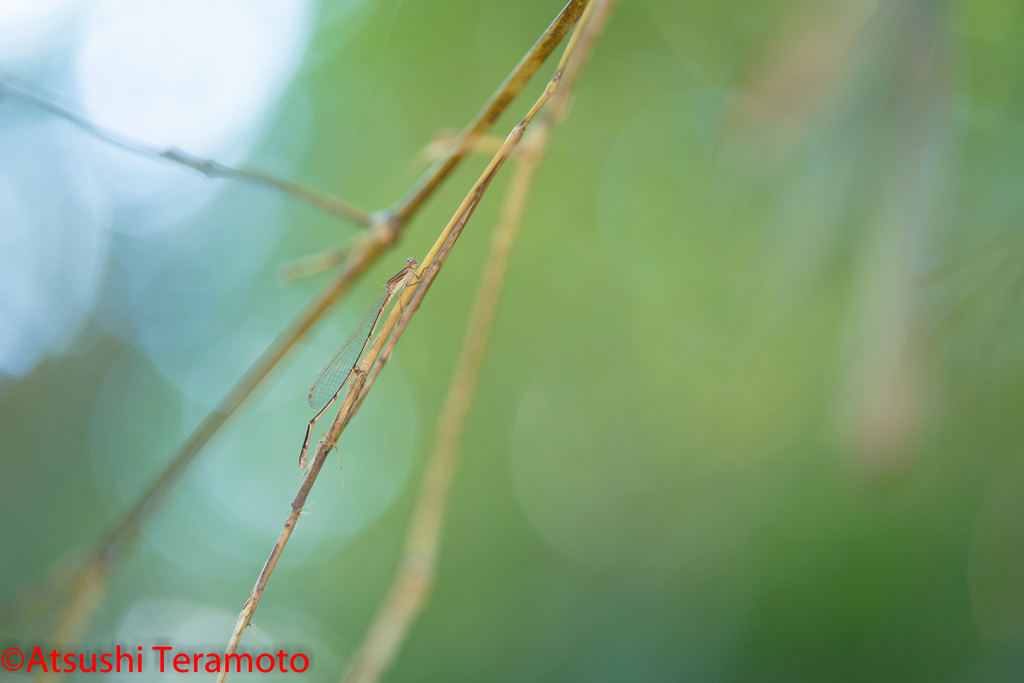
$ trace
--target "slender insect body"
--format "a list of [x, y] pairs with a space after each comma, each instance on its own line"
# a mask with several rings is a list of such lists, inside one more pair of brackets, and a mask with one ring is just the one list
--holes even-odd
[[308, 425], [299, 458], [299, 468], [304, 470], [307, 463], [307, 453], [312, 427], [336, 399], [353, 375], [359, 372], [358, 364], [365, 351], [369, 346], [381, 317], [389, 302], [415, 279], [418, 262], [412, 258], [408, 258], [404, 268], [387, 282], [384, 288], [361, 322], [342, 345], [329, 364], [321, 370], [309, 393], [308, 399], [310, 404], [317, 412]]

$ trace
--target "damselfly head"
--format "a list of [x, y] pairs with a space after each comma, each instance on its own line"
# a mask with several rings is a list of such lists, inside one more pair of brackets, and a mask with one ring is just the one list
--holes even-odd
[[418, 267], [418, 261], [414, 258], [409, 258], [408, 260], [407, 258], [407, 263], [408, 267], [414, 269]]

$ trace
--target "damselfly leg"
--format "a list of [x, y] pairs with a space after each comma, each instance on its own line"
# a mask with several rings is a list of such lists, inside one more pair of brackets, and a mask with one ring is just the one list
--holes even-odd
[[299, 469], [305, 469], [308, 457], [307, 452], [313, 426], [334, 402], [344, 387], [358, 369], [359, 362], [370, 343], [388, 303], [415, 279], [418, 262], [411, 257], [404, 268], [387, 282], [384, 289], [370, 308], [366, 315], [325, 368], [321, 371], [309, 393], [309, 403], [318, 413], [309, 421], [299, 457]]

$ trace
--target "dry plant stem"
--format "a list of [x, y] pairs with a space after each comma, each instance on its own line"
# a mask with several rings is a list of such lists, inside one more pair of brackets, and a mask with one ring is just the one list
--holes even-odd
[[[567, 70], [569, 59], [575, 49], [575, 42], [581, 34], [578, 30], [572, 37], [548, 86], [521, 122], [505, 142], [495, 158], [506, 159], [516, 151], [516, 146], [523, 132], [543, 104], [554, 94], [555, 98], [546, 118], [544, 138], [548, 128], [561, 120], [567, 110], [568, 90], [564, 96], [559, 96], [559, 86], [566, 72], [566, 83], [574, 83], [578, 70], [582, 66], [614, 5], [617, 0], [600, 2], [601, 8], [595, 14], [594, 20], [589, 22], [594, 26], [594, 30], [585, 32], [579, 46], [580, 57], [575, 68]], [[394, 335], [371, 372], [363, 390], [364, 395], [370, 390], [383, 365], [389, 361], [394, 347], [404, 330], [411, 316], [405, 316], [399, 323]], [[423, 278], [410, 305], [412, 309], [417, 308], [432, 279], [429, 274]], [[448, 227], [452, 227], [462, 215], [471, 202], [472, 190]], [[363, 395], [356, 402], [357, 409], [361, 404]], [[425, 260], [421, 270], [427, 266]], [[482, 178], [487, 176], [486, 170]]]
[[[463, 424], [471, 402], [497, 303], [502, 290], [509, 256], [517, 233], [524, 204], [537, 166], [543, 153], [543, 145], [533, 146], [538, 137], [532, 136], [520, 147], [520, 156], [504, 204], [501, 221], [495, 233], [481, 288], [476, 299], [457, 368], [443, 406], [437, 435], [424, 478], [397, 574], [344, 680], [348, 683], [369, 683], [378, 680], [394, 659], [409, 628], [422, 607], [431, 588], [448, 492], [456, 465]], [[374, 373], [379, 373], [382, 363], [374, 366]], [[522, 153], [529, 145], [531, 153]]]
[[[421, 266], [418, 273], [421, 285], [415, 288], [406, 288], [381, 328], [356, 370], [356, 380], [352, 384], [327, 435], [318, 445], [313, 462], [298, 494], [292, 504], [292, 509], [277, 542], [237, 620], [225, 653], [233, 654], [260, 601], [265, 588], [297, 521], [302, 508], [327, 456], [336, 445], [341, 434], [354, 414], [353, 409], [364, 387], [367, 376], [381, 352], [385, 342], [395, 329], [400, 318], [406, 321], [413, 315], [455, 241], [496, 174], [522, 136], [525, 125], [518, 124], [500, 152], [488, 166], [424, 260], [430, 266]], [[228, 671], [222, 671], [216, 680], [221, 683], [225, 680]]]
[[[551, 129], [563, 120], [575, 81], [614, 6], [615, 2], [598, 0], [593, 6], [594, 16], [585, 24], [582, 19], [576, 33], [582, 36], [576, 48], [576, 55], [542, 120], [517, 151], [519, 161], [507, 193], [500, 222], [492, 241], [491, 251], [466, 333], [460, 358], [442, 409], [435, 440], [396, 575], [344, 679], [344, 683], [376, 683], [394, 660], [410, 627], [425, 604], [433, 583], [449, 490], [457, 467], [460, 441], [490, 333], [495, 311], [502, 291], [509, 258], [520, 226], [522, 214], [536, 170], [544, 155]], [[376, 365], [363, 391], [363, 396], [389, 358], [394, 342], [400, 335], [397, 329], [391, 343]], [[565, 51], [572, 53], [572, 44]]]
[[[328, 433], [319, 444], [309, 473], [305, 479], [280, 536], [237, 620], [225, 654], [235, 653], [245, 628], [249, 623], [298, 518], [300, 512], [326, 458], [370, 389], [366, 378], [380, 356], [385, 344], [389, 339], [387, 355], [391, 355], [392, 350], [414, 314], [453, 247], [455, 242], [499, 170], [515, 149], [540, 107], [556, 90], [568, 58], [579, 34], [575, 33], [551, 82], [523, 120], [513, 130], [468, 194], [425, 258], [417, 274], [420, 282], [419, 287], [405, 289], [360, 363], [356, 373], [357, 379], [350, 388]], [[223, 671], [218, 677], [218, 683], [225, 680], [227, 671]]]
[[181, 455], [151, 486], [144, 496], [138, 501], [122, 523], [104, 542], [102, 558], [110, 562], [123, 552], [123, 544], [133, 541], [142, 523], [161, 501], [195, 456], [287, 353], [309, 330], [341, 295], [348, 291], [362, 273], [388, 245], [389, 239], [379, 231], [374, 231], [365, 239], [360, 240], [354, 249], [355, 254], [348, 267], [293, 322], [290, 328], [271, 345], [215, 409], [190, 436], [184, 445]]
[[[330, 447], [325, 447], [322, 441], [318, 446], [317, 451], [307, 475], [304, 479], [299, 491], [292, 503], [290, 512], [278, 540], [260, 574], [249, 598], [246, 602], [236, 622], [226, 652], [230, 654], [235, 652], [244, 629], [248, 626], [260, 600], [271, 575], [296, 524], [313, 485], [331, 449], [337, 441], [337, 435]], [[339, 411], [339, 415], [331, 429], [331, 433], [335, 432], [339, 425], [347, 423], [347, 419], [343, 420], [342, 415], [347, 415], [355, 398], [365, 380], [365, 374], [357, 374], [351, 385], [349, 391]], [[218, 674], [218, 683], [225, 680], [227, 672], [227, 668]]]
[[595, 45], [602, 33], [610, 15], [619, 0], [596, 0], [592, 10], [592, 15], [580, 34], [579, 42], [575, 49], [575, 54], [572, 65], [561, 65], [565, 73], [560, 86], [546, 112], [542, 126], [538, 133], [544, 136], [544, 140], [541, 144], [546, 145], [547, 136], [551, 129], [560, 124], [567, 116], [575, 86], [583, 67], [589, 59]]
[[474, 147], [477, 139], [489, 129], [533, 75], [583, 13], [590, 0], [570, 0], [559, 15], [520, 62], [498, 90], [461, 134], [461, 143], [454, 148], [416, 183], [395, 206], [394, 213], [399, 220], [403, 222], [413, 215], [436, 188]]
[[[389, 212], [376, 213], [373, 230], [361, 237], [352, 245], [349, 265], [293, 323], [246, 373], [208, 418], [193, 432], [165, 470], [93, 554], [94, 558], [108, 568], [114, 564], [125, 548], [135, 537], [141, 524], [156, 507], [201, 449], [284, 356], [289, 349], [311, 328], [334, 302], [348, 291], [356, 278], [371, 266], [383, 252], [397, 241], [406, 222], [440, 184], [441, 180], [462, 160], [464, 156], [450, 157], [419, 182], [420, 190], [410, 193], [408, 201], [399, 204], [399, 209], [405, 218], [401, 220]], [[482, 132], [497, 119], [580, 16], [587, 0], [573, 0], [563, 8], [560, 14], [490, 99], [488, 104], [466, 129], [475, 134]]]
[[[294, 345], [328, 309], [343, 292], [347, 291], [362, 273], [390, 243], [383, 231], [375, 230], [357, 244], [357, 253], [348, 267], [292, 324], [288, 330], [276, 340], [235, 386], [229, 394], [190, 436], [173, 462], [157, 479], [86, 563], [76, 578], [73, 594], [51, 639], [53, 643], [66, 645], [79, 642], [91, 621], [105, 589], [106, 579], [111, 568], [137, 536], [141, 525], [162, 501], [201, 449]], [[54, 674], [40, 674], [35, 681], [54, 681], [60, 678]]]
[[[397, 241], [406, 223], [465, 155], [451, 156], [420, 181], [419, 189], [409, 194], [408, 199], [398, 203], [398, 212], [381, 212], [374, 215], [373, 229], [354, 242], [349, 263], [341, 274], [324, 289], [310, 306], [283, 332], [180, 448], [169, 465], [93, 553], [77, 575], [78, 580], [61, 622], [73, 618], [66, 633], [84, 633], [95, 611], [94, 590], [82, 586], [104, 586], [112, 568], [137, 536], [142, 524], [156, 508], [203, 447], [294, 345], [381, 255]], [[467, 129], [475, 135], [486, 130], [501, 114], [580, 16], [588, 0], [572, 0], [490, 99], [488, 104]], [[95, 578], [87, 583], [80, 580], [88, 575]]]
[[[589, 0], [570, 0], [559, 15], [488, 101], [480, 112], [457, 137], [449, 142], [447, 151], [442, 157], [387, 213], [402, 227], [464, 158], [484, 144], [485, 151], [494, 151], [493, 141], [484, 142], [484, 135], [526, 84], [572, 26], [585, 11]], [[337, 249], [289, 265], [283, 272], [286, 278], [299, 278], [318, 271], [324, 264], [336, 259]]]
[[359, 396], [356, 400], [354, 408], [358, 409], [379, 375], [382, 368], [392, 356], [393, 350], [429, 289], [439, 270], [446, 260], [461, 232], [497, 172], [515, 149], [522, 137], [528, 121], [524, 119], [511, 133], [502, 148], [485, 170], [424, 260], [429, 266], [421, 266], [419, 283], [408, 302], [404, 297], [401, 301], [405, 314], [399, 318], [393, 334], [382, 353], [375, 355], [376, 363], [371, 363], [372, 368]]
[[160, 154], [159, 156], [188, 166], [211, 178], [225, 178], [238, 180], [273, 189], [296, 198], [316, 208], [357, 225], [368, 226], [372, 225], [372, 218], [368, 212], [342, 199], [299, 183], [278, 178], [257, 169], [234, 169], [210, 160], [205, 160], [173, 148]]
[[367, 226], [372, 222], [369, 213], [334, 195], [254, 169], [235, 169], [211, 160], [202, 159], [175, 148], [163, 150], [110, 131], [42, 97], [14, 85], [10, 78], [0, 72], [0, 92], [70, 122], [97, 139], [126, 151], [143, 156], [162, 158], [187, 166], [211, 178], [221, 178], [237, 180], [273, 189], [301, 200], [323, 211], [358, 225]]

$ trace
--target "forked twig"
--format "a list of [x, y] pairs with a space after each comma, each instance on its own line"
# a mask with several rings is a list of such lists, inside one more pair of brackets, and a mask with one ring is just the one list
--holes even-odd
[[286, 180], [257, 169], [236, 169], [211, 160], [201, 158], [173, 147], [165, 150], [158, 148], [104, 128], [46, 98], [40, 96], [23, 87], [15, 85], [11, 76], [0, 72], [0, 93], [4, 94], [70, 122], [92, 136], [108, 144], [138, 155], [166, 159], [196, 170], [210, 178], [221, 178], [237, 180], [273, 189], [301, 200], [325, 212], [358, 225], [367, 226], [372, 222], [368, 212], [332, 194], [295, 182]]
[[[516, 125], [501, 148], [476, 182], [425, 258], [417, 273], [421, 284], [414, 289], [406, 288], [393, 308], [370, 347], [354, 372], [355, 376], [336, 417], [324, 440], [320, 442], [308, 474], [292, 504], [292, 509], [261, 573], [237, 620], [225, 653], [233, 654], [261, 599], [271, 575], [298, 520], [299, 514], [326, 458], [371, 387], [367, 382], [367, 375], [373, 368], [384, 347], [388, 343], [389, 354], [412, 318], [447, 258], [466, 224], [499, 170], [517, 146], [534, 117], [546, 101], [556, 92], [567, 62], [580, 34], [576, 31], [566, 48], [566, 52], [548, 86], [520, 123]], [[226, 679], [227, 671], [221, 671], [217, 680], [221, 683]]]
[[[437, 432], [396, 574], [344, 679], [344, 683], [376, 683], [395, 658], [409, 629], [426, 602], [433, 583], [448, 496], [458, 463], [459, 449], [467, 414], [474, 395], [479, 371], [487, 345], [494, 316], [503, 288], [509, 259], [519, 228], [524, 207], [537, 169], [545, 153], [550, 132], [563, 118], [573, 85], [614, 5], [616, 0], [595, 0], [573, 34], [582, 36], [560, 88], [543, 117], [518, 150], [518, 162], [506, 195], [499, 224], [493, 236], [490, 253], [464, 338], [462, 350], [439, 418]], [[370, 378], [375, 378], [391, 354], [385, 351], [376, 364]], [[361, 390], [363, 396], [372, 384], [368, 381]], [[573, 52], [571, 43], [562, 62]], [[586, 21], [592, 7], [594, 16]]]
[[[344, 269], [291, 324], [247, 371], [207, 418], [196, 428], [174, 456], [171, 462], [86, 560], [71, 582], [75, 587], [53, 640], [71, 644], [79, 642], [81, 634], [91, 621], [97, 604], [96, 595], [102, 596], [111, 567], [115, 565], [137, 536], [142, 524], [160, 504], [199, 452], [291, 349], [375, 261], [399, 239], [407, 222], [465, 156], [464, 148], [472, 145], [462, 144], [436, 165], [390, 210], [373, 214], [372, 229], [354, 240], [348, 262]], [[503, 112], [582, 14], [588, 0], [570, 0], [463, 133], [466, 140], [473, 139], [486, 131]], [[4, 621], [9, 624], [14, 617], [9, 613]]]

